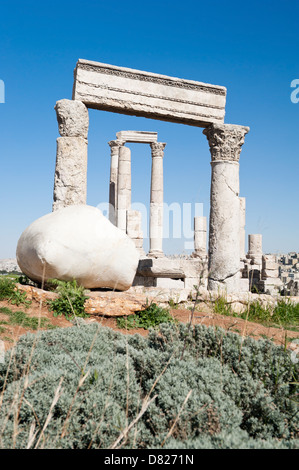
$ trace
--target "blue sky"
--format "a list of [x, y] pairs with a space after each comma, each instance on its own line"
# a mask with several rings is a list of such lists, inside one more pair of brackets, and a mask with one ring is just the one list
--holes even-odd
[[[250, 125], [251, 131], [246, 137], [240, 160], [240, 195], [247, 198], [246, 233], [263, 233], [263, 252], [285, 252], [299, 250], [298, 236], [299, 230], [298, 205], [299, 105], [291, 102], [291, 81], [299, 78], [298, 37], [299, 0], [254, 0], [250, 2], [210, 0], [153, 0], [147, 3], [131, 0], [101, 1], [11, 1], [1, 0], [0, 7], [0, 78], [5, 84], [5, 103], [0, 105], [0, 258], [14, 257], [17, 241], [23, 230], [33, 221], [51, 211], [58, 130], [54, 108], [56, 101], [63, 98], [71, 99], [74, 67], [80, 58], [226, 86], [228, 90], [225, 123]], [[164, 161], [165, 175], [165, 199], [167, 203], [203, 203], [203, 214], [209, 216], [210, 155], [207, 141], [200, 128], [90, 110], [88, 186], [88, 204], [96, 206], [108, 200], [110, 150], [107, 142], [115, 137], [116, 132], [127, 129], [156, 131], [160, 141], [167, 142]], [[132, 144], [132, 202], [149, 203], [150, 171], [150, 147]], [[166, 252], [180, 252], [184, 250], [183, 240], [169, 240], [163, 244]]]

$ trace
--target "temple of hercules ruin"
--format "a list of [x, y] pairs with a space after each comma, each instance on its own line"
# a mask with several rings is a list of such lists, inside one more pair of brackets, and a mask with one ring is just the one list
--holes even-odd
[[[80, 59], [75, 68], [72, 100], [62, 99], [55, 104], [60, 136], [57, 140], [57, 147], [53, 211], [70, 205], [86, 204], [87, 186], [87, 167], [89, 108], [183, 124], [202, 128], [210, 150], [211, 168], [210, 208], [208, 250], [207, 245], [207, 221], [205, 217], [194, 217], [194, 252], [188, 257], [166, 257], [163, 250], [163, 161], [166, 142], [159, 142], [157, 132], [137, 131], [118, 131], [115, 140], [109, 141], [111, 159], [109, 189], [109, 220], [133, 240], [140, 255], [140, 259], [134, 284], [149, 287], [185, 288], [190, 289], [201, 282], [212, 291], [224, 290], [228, 293], [250, 290], [252, 283], [259, 288], [269, 285], [267, 275], [276, 275], [276, 267], [263, 257], [260, 235], [250, 235], [249, 240], [249, 253], [245, 254], [245, 198], [240, 197], [239, 168], [240, 153], [250, 127], [224, 123], [226, 99], [226, 87], [219, 86]], [[152, 159], [149, 234], [149, 253], [144, 253], [141, 213], [131, 209], [131, 152], [126, 143], [150, 144]]]
[[121, 131], [116, 134], [117, 139], [109, 142], [111, 150], [111, 164], [109, 194], [109, 220], [119, 228], [127, 233], [134, 241], [141, 254], [145, 255], [143, 248], [143, 241], [141, 212], [131, 210], [131, 152], [129, 148], [124, 146], [127, 142], [149, 144], [151, 148], [152, 162], [150, 199], [150, 249], [148, 255], [150, 257], [156, 258], [164, 256], [162, 244], [163, 244], [163, 162], [165, 143], [158, 142], [158, 136], [156, 132], [132, 131]]

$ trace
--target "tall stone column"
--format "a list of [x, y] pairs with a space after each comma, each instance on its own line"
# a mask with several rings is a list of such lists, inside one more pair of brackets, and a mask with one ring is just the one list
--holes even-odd
[[210, 209], [209, 252], [209, 267], [208, 290], [224, 290], [228, 293], [239, 291], [240, 267], [240, 212], [239, 189], [239, 159], [245, 136], [249, 131], [248, 127], [224, 124], [212, 124], [203, 131], [209, 142], [212, 160], [211, 164], [212, 168], [211, 186]]
[[86, 204], [87, 190], [87, 153], [88, 143], [87, 138], [88, 134], [89, 120], [88, 109], [82, 102], [64, 99], [57, 102], [55, 108], [61, 137], [57, 139], [57, 144], [56, 165], [54, 183], [54, 194], [53, 211], [70, 205], [81, 204]]
[[240, 260], [244, 260], [246, 256], [245, 245], [245, 235], [246, 215], [246, 199], [245, 197], [241, 197], [239, 198], [240, 202]]
[[150, 144], [152, 152], [152, 161], [151, 184], [150, 211], [150, 226], [149, 230], [150, 244], [149, 257], [160, 257], [164, 256], [163, 251], [163, 160], [166, 143], [155, 142]]
[[122, 146], [119, 151], [118, 175], [117, 186], [117, 227], [126, 232], [127, 226], [127, 210], [131, 210], [131, 151], [128, 147]]
[[109, 218], [110, 222], [116, 225], [117, 205], [117, 189], [118, 171], [119, 153], [120, 149], [124, 144], [125, 142], [121, 140], [113, 140], [108, 143], [110, 147], [111, 151], [111, 160], [110, 173], [109, 196]]

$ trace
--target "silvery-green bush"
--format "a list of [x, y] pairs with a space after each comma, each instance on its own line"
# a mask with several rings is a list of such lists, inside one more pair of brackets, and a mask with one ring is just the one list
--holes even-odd
[[[296, 389], [298, 382], [298, 366], [292, 362], [289, 352], [264, 340], [256, 341], [247, 337], [242, 344], [241, 337], [236, 334], [202, 326], [162, 325], [159, 331], [151, 331], [148, 338], [128, 336], [94, 325], [81, 324], [77, 327], [60, 329], [22, 337], [11, 354], [6, 354], [5, 363], [0, 366], [0, 395], [2, 402], [0, 413], [0, 448], [26, 448], [30, 440], [31, 447], [56, 448], [110, 448], [122, 432], [138, 415], [146, 394], [158, 395], [122, 442], [123, 448], [160, 448], [163, 442], [165, 448], [297, 448], [299, 423]], [[62, 377], [62, 393], [53, 409], [52, 416], [42, 436], [41, 431], [45, 424], [59, 383]], [[191, 395], [183, 407], [184, 401], [192, 389]], [[80, 379], [85, 376], [85, 381], [79, 386]], [[171, 436], [166, 438], [172, 428]]]

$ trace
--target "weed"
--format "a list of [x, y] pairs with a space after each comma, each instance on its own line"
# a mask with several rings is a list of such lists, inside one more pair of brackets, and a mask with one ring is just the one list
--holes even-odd
[[[260, 302], [257, 301], [250, 303], [248, 313], [248, 320], [266, 325], [266, 326], [283, 327], [287, 329], [292, 329], [298, 332], [299, 324], [299, 303], [295, 304], [289, 300], [278, 300], [277, 304], [274, 308], [270, 306], [262, 306]], [[245, 311], [241, 316], [243, 317], [246, 313]]]
[[0, 276], [0, 300], [6, 300], [13, 304], [18, 306], [23, 304], [27, 309], [31, 303], [31, 302], [27, 300], [26, 293], [21, 291], [16, 288], [16, 284], [18, 281], [18, 277]]
[[5, 276], [1, 276], [0, 279], [0, 300], [6, 300], [10, 298], [14, 294], [16, 281], [13, 279], [9, 277]]
[[6, 336], [2, 338], [2, 340], [12, 343], [14, 342], [12, 339]]
[[131, 315], [127, 317], [122, 317], [117, 319], [117, 326], [120, 328], [130, 329], [137, 328], [142, 328], [147, 329], [156, 327], [162, 323], [174, 323], [175, 319], [171, 316], [168, 310], [161, 307], [154, 303], [151, 303], [144, 311], [140, 311], [135, 314]]
[[0, 313], [4, 314], [10, 317], [8, 322], [1, 322], [1, 324], [5, 324], [16, 325], [33, 330], [37, 330], [39, 328], [43, 328], [52, 329], [56, 328], [46, 319], [44, 318], [33, 317], [29, 317], [25, 312], [21, 311], [13, 312], [8, 308], [4, 307], [0, 309]]
[[232, 316], [234, 312], [233, 313], [231, 305], [227, 303], [227, 301], [224, 296], [220, 296], [215, 299], [214, 308], [215, 313], [223, 315], [228, 315]]
[[170, 298], [168, 303], [170, 308], [173, 309], [178, 309], [179, 305], [177, 301], [176, 303], [175, 300], [171, 298]]
[[85, 318], [89, 316], [85, 311], [84, 305], [87, 298], [86, 294], [86, 290], [82, 286], [78, 286], [76, 280], [70, 281], [66, 281], [52, 280], [47, 282], [56, 287], [56, 291], [59, 295], [59, 297], [52, 301], [48, 301], [49, 308], [53, 312], [54, 316], [58, 316], [63, 315], [68, 319], [72, 319], [75, 317], [80, 317]]
[[232, 307], [223, 296], [218, 296], [214, 302], [214, 312], [218, 314], [242, 318], [248, 321], [259, 323], [266, 326], [281, 327], [291, 330], [298, 331], [299, 329], [299, 303], [295, 304], [288, 299], [284, 299], [278, 300], [277, 305], [274, 307], [270, 305], [263, 305], [257, 300], [249, 303], [247, 309], [239, 314], [233, 311]]
[[11, 310], [9, 308], [5, 307], [1, 307], [0, 309], [0, 313], [7, 314], [9, 315], [11, 312]]

